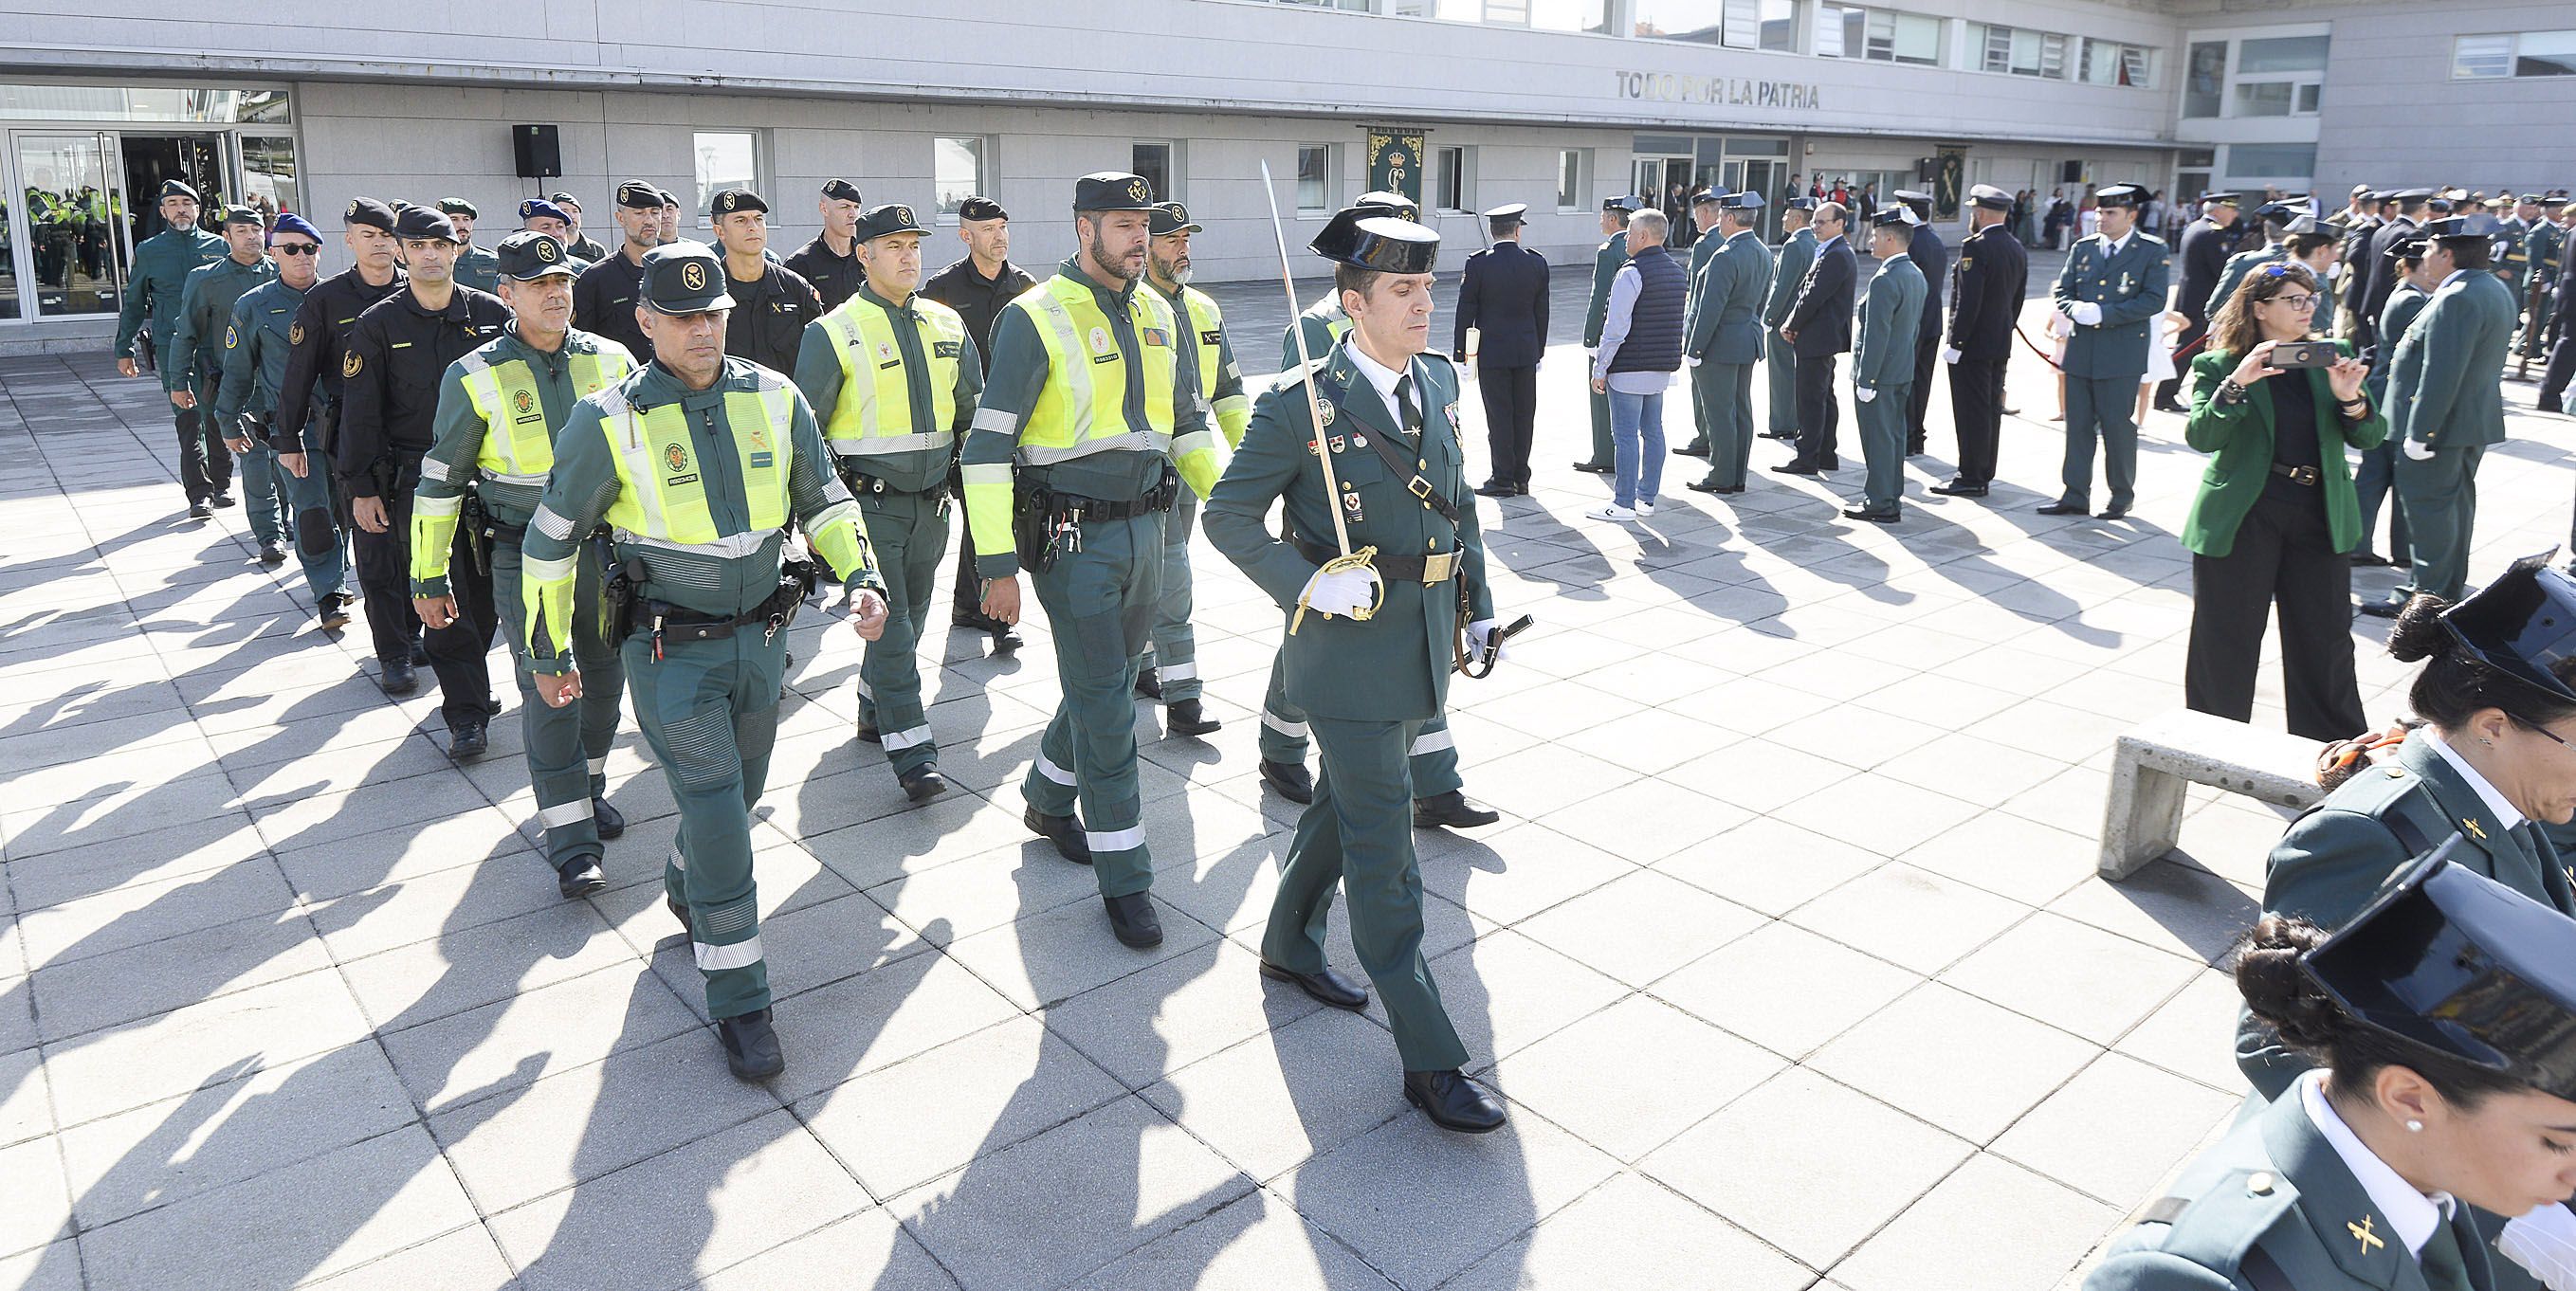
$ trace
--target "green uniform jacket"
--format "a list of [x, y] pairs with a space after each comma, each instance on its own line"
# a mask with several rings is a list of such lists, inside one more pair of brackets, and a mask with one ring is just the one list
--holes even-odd
[[275, 261], [265, 256], [247, 267], [228, 255], [191, 271], [182, 292], [180, 308], [167, 335], [159, 363], [166, 387], [178, 380], [208, 407], [220, 386], [224, 333], [239, 297], [277, 276]]
[[2220, 278], [2204, 305], [2202, 317], [2213, 318], [2249, 273], [2260, 265], [2284, 261], [2288, 253], [2283, 244], [2271, 244], [2262, 248], [2233, 255], [2224, 264]]
[[1900, 254], [1880, 262], [1862, 301], [1852, 374], [1855, 387], [1869, 389], [1911, 384], [1915, 366], [1919, 324], [1927, 293], [1926, 279], [1910, 255]]
[[1693, 333], [1698, 315], [1702, 290], [1702, 275], [1709, 261], [1725, 240], [1713, 228], [1702, 233], [1689, 249], [1686, 283], [1687, 285], [1684, 328], [1686, 337]]
[[[423, 458], [416, 498], [442, 500], [460, 497], [471, 482], [485, 509], [500, 523], [524, 529], [543, 495], [543, 489], [482, 477], [476, 464], [490, 427], [464, 386], [463, 359], [443, 372], [433, 422], [433, 444]], [[569, 360], [575, 354], [612, 353], [625, 356], [630, 368], [635, 362], [616, 342], [574, 329], [554, 353], [540, 351], [521, 340], [512, 321], [502, 335], [474, 350], [494, 366], [513, 360], [524, 360], [536, 382], [540, 415], [557, 436], [567, 426], [577, 400]], [[415, 598], [449, 595], [445, 577], [412, 580]]]
[[[1284, 507], [1284, 532], [1313, 547], [1332, 548], [1336, 538], [1317, 448], [1332, 450], [1334, 472], [1356, 504], [1342, 507], [1353, 547], [1373, 546], [1389, 556], [1458, 551], [1472, 621], [1494, 617], [1474, 500], [1465, 482], [1456, 369], [1444, 355], [1418, 354], [1408, 366], [1425, 416], [1419, 475], [1460, 511], [1456, 528], [1416, 495], [1359, 436], [1392, 436], [1393, 411], [1353, 364], [1345, 341], [1314, 364], [1316, 398], [1328, 416], [1320, 447], [1302, 387], [1309, 373], [1291, 370], [1260, 397], [1240, 447], [1205, 507], [1203, 524], [1210, 541], [1290, 614], [1319, 564], [1269, 532], [1266, 520], [1275, 500]], [[1445, 710], [1456, 633], [1457, 589], [1386, 578], [1383, 603], [1367, 622], [1310, 613], [1280, 649], [1286, 699], [1315, 716], [1366, 721], [1428, 720]]]
[[[523, 561], [530, 565], [573, 557], [584, 538], [600, 527], [622, 487], [602, 422], [601, 400], [614, 392], [639, 411], [676, 402], [689, 417], [692, 457], [706, 474], [703, 485], [711, 521], [722, 536], [753, 533], [739, 469], [724, 469], [737, 460], [725, 400], [727, 393], [750, 393], [786, 385], [784, 378], [748, 361], [728, 356], [713, 386], [694, 392], [657, 362], [642, 366], [624, 382], [578, 402], [554, 438], [556, 460], [542, 501], [521, 546]], [[646, 547], [612, 534], [614, 553], [621, 561], [635, 556], [675, 577], [649, 575], [636, 594], [709, 615], [740, 616], [777, 592], [784, 530], [777, 530], [748, 555], [717, 559]], [[827, 511], [856, 506], [832, 468], [832, 456], [803, 397], [788, 386], [793, 407], [789, 423], [788, 515], [810, 531], [821, 526]], [[532, 671], [559, 675], [570, 668], [569, 640], [528, 641]], [[857, 567], [837, 571], [847, 591], [884, 588], [861, 531]]]
[[2501, 382], [2509, 342], [2520, 318], [2509, 289], [2491, 273], [2481, 270], [2458, 273], [2438, 289], [2395, 350], [2390, 366], [2391, 433], [2397, 438], [2444, 448], [2496, 444], [2506, 439]]
[[1608, 237], [1596, 250], [1593, 280], [1585, 327], [1583, 344], [1587, 349], [1597, 348], [1605, 323], [1609, 294], [1619, 269], [1627, 263], [1626, 235], [1622, 232]]
[[1788, 317], [1794, 306], [1799, 289], [1816, 256], [1817, 242], [1811, 229], [1801, 228], [1793, 233], [1778, 249], [1770, 285], [1762, 310], [1762, 323], [1766, 331], [1776, 330]]
[[1694, 277], [1693, 311], [1686, 325], [1685, 355], [1707, 362], [1745, 366], [1762, 360], [1764, 327], [1760, 318], [1773, 280], [1773, 252], [1748, 230], [1728, 238], [1705, 237], [1693, 248], [1694, 262], [1701, 261], [1700, 248], [1716, 245]]
[[[1322, 298], [1302, 312], [1289, 329], [1283, 329], [1280, 372], [1297, 370], [1302, 363], [1322, 359], [1351, 328], [1351, 322], [1339, 302], [1339, 291], [1331, 290]], [[1302, 332], [1307, 356], [1302, 362], [1299, 357], [1298, 338]]]
[[[2414, 858], [2385, 821], [2402, 816], [2427, 845], [2436, 846], [2457, 832], [2469, 846], [2453, 854], [2456, 862], [2555, 909], [2576, 915], [2576, 897], [2564, 862], [2538, 825], [2526, 831], [2536, 839], [2537, 855], [2502, 828], [2477, 792], [2419, 732], [2401, 745], [2396, 756], [2381, 766], [2365, 768], [2294, 822], [2269, 854], [2263, 908], [2268, 912], [2302, 916], [2328, 929], [2339, 927], [2357, 913]], [[2283, 1048], [2267, 1026], [2241, 1016], [2236, 1050], [2239, 1067], [2265, 1098], [2277, 1098], [2309, 1061]]]
[[468, 246], [456, 260], [453, 272], [455, 282], [487, 292], [497, 293], [499, 274], [497, 254], [491, 250], [477, 246]]
[[[913, 325], [894, 329], [916, 425], [909, 433], [932, 435], [945, 428], [957, 438], [946, 447], [866, 455], [857, 459], [865, 475], [885, 481], [888, 487], [918, 493], [930, 490], [946, 481], [976, 412], [983, 387], [983, 365], [971, 333], [962, 338], [953, 392], [955, 407], [950, 427], [928, 425], [935, 406], [929, 382], [930, 362], [922, 352], [919, 314], [909, 306], [896, 307], [863, 282], [839, 308], [870, 307], [903, 315]], [[840, 343], [822, 319], [806, 324], [791, 377], [821, 421], [827, 422], [838, 404], [845, 380], [835, 349]], [[869, 371], [876, 360], [863, 355], [861, 371]]]
[[[2192, 359], [2193, 408], [2186, 424], [2186, 442], [2196, 451], [2215, 454], [2189, 509], [2181, 538], [2188, 551], [2214, 558], [2229, 555], [2237, 531], [2272, 477], [2277, 431], [2272, 386], [2279, 381], [2306, 380], [2311, 391], [2322, 464], [2320, 482], [2335, 551], [2348, 553], [2361, 541], [2361, 522], [2346, 447], [2369, 450], [2386, 439], [2387, 421], [2374, 402], [2363, 421], [2344, 421], [2324, 369], [2293, 370], [2255, 383], [2245, 398], [2231, 405], [2218, 401], [2217, 392], [2241, 361], [2235, 354], [2211, 350]], [[2338, 351], [2349, 357], [2351, 344], [2337, 340]]]
[[2072, 250], [2051, 292], [2055, 303], [2092, 302], [2101, 306], [2099, 325], [2077, 327], [2068, 342], [2062, 368], [2067, 377], [2095, 379], [2139, 379], [2149, 368], [2149, 329], [2166, 308], [2168, 285], [2165, 242], [2144, 233], [2132, 233], [2118, 255], [2110, 253], [2108, 240], [2098, 234], [2082, 238]]
[[219, 423], [228, 425], [245, 412], [264, 417], [274, 410], [291, 348], [290, 327], [307, 293], [273, 279], [242, 294], [234, 305], [223, 336], [222, 373], [215, 410]]
[[[2224, 1140], [2188, 1168], [2156, 1213], [2172, 1215], [2169, 1222], [2146, 1220], [2113, 1238], [2104, 1260], [2084, 1281], [2084, 1291], [2234, 1291], [2254, 1285], [2241, 1268], [2257, 1249], [2296, 1291], [2427, 1291], [2422, 1268], [2296, 1098], [2285, 1098], [2239, 1123]], [[2470, 1288], [2483, 1291], [2495, 1285], [2488, 1247], [2467, 1207], [2454, 1207], [2452, 1223]]]
[[[120, 313], [114, 348], [116, 358], [133, 357], [136, 336], [148, 320], [158, 345], [166, 350], [182, 300], [187, 276], [192, 270], [229, 255], [223, 239], [198, 227], [183, 231], [172, 228], [148, 238], [136, 248]], [[165, 389], [175, 391], [182, 387], [166, 360], [160, 364]]]
[[[2396, 347], [2429, 302], [2431, 296], [2410, 281], [2401, 280], [2387, 298], [2375, 334], [2378, 348], [2393, 356]], [[2383, 402], [2389, 378], [2388, 364], [2375, 364], [2364, 383], [2375, 404]]]
[[1179, 332], [1177, 348], [1181, 364], [1196, 384], [1201, 374], [1200, 347], [1214, 348], [1216, 372], [1213, 388], [1199, 391], [1202, 416], [1212, 422], [1230, 450], [1239, 445], [1249, 418], [1248, 400], [1240, 369], [1225, 330], [1219, 305], [1202, 291], [1183, 285], [1178, 295], [1166, 295], [1148, 280], [1144, 286], [1162, 296], [1174, 312]]

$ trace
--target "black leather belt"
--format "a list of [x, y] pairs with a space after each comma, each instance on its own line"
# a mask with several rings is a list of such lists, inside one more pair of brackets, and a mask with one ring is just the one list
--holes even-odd
[[2294, 468], [2276, 461], [2270, 465], [2271, 473], [2303, 486], [2316, 486], [2321, 481], [2321, 473], [2316, 466], [2302, 465]]
[[907, 489], [894, 485], [881, 477], [870, 475], [848, 464], [848, 459], [843, 459], [839, 467], [842, 479], [853, 495], [900, 495], [930, 498], [944, 503], [950, 494], [944, 478], [925, 489]]
[[[1370, 564], [1383, 578], [1399, 582], [1438, 585], [1451, 581], [1459, 572], [1459, 551], [1454, 550], [1418, 556], [1378, 554], [1371, 558]], [[1339, 557], [1339, 551], [1292, 537], [1288, 541], [1303, 556], [1319, 566]]]
[[1048, 493], [1043, 511], [1050, 517], [1063, 516], [1086, 520], [1120, 520], [1169, 510], [1174, 500], [1173, 494], [1159, 489], [1141, 498], [1122, 501], [1108, 501], [1065, 494]]

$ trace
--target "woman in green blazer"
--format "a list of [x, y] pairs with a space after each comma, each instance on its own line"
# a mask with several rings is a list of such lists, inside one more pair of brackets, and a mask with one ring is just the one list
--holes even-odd
[[2273, 348], [2307, 337], [2317, 299], [2317, 281], [2304, 264], [2285, 262], [2261, 266], [2247, 276], [2211, 322], [2208, 351], [2192, 361], [2196, 389], [2185, 437], [2192, 448], [2215, 455], [2185, 521], [2182, 542], [2193, 553], [2194, 607], [2186, 667], [2186, 705], [2195, 710], [2242, 721], [2250, 719], [2266, 623], [2278, 605], [2288, 730], [2318, 740], [2347, 738], [2366, 727], [2351, 655], [2349, 553], [2360, 541], [2359, 512], [2345, 446], [2368, 449], [2385, 438], [2386, 422], [2362, 387], [2369, 369], [2337, 341], [2341, 358], [2330, 367], [2286, 371], [2267, 364]]

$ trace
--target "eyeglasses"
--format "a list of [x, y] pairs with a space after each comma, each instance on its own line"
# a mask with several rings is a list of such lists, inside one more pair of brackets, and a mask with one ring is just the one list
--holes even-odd
[[276, 254], [306, 256], [319, 254], [319, 243], [288, 242], [273, 244], [272, 249]]
[[2516, 718], [2508, 718], [2516, 725], [2532, 731], [2565, 748], [2576, 750], [2576, 744], [2539, 725]]
[[2272, 297], [2270, 303], [2282, 304], [2296, 311], [2313, 309], [2317, 297], [2312, 294], [2302, 294]]

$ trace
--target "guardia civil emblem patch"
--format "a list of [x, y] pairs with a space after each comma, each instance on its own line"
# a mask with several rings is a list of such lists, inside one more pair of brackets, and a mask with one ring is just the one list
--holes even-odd
[[674, 474], [687, 472], [689, 465], [689, 459], [685, 444], [673, 443], [667, 446], [664, 452], [664, 458], [668, 470]]
[[361, 356], [354, 350], [344, 355], [341, 369], [345, 379], [355, 378], [361, 372], [363, 364]]
[[305, 330], [299, 321], [290, 325], [288, 336], [291, 345], [301, 345], [305, 337]]
[[1089, 331], [1088, 342], [1094, 355], [1105, 355], [1110, 351], [1111, 345], [1110, 338], [1104, 327], [1095, 326]]
[[531, 415], [535, 412], [536, 402], [533, 392], [523, 389], [513, 391], [512, 402], [514, 412], [522, 418]]

